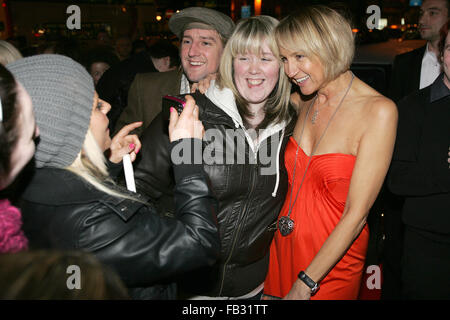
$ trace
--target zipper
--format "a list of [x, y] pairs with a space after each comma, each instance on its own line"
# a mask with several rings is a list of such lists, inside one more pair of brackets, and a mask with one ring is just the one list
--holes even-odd
[[[256, 173], [258, 169], [258, 164], [256, 160], [255, 163], [254, 168], [251, 172], [251, 182], [250, 186], [251, 186], [250, 192], [247, 198], [247, 199], [242, 215], [239, 220], [238, 223], [238, 228], [235, 234], [230, 252], [223, 266], [222, 277], [218, 296], [222, 296], [222, 293], [225, 279], [226, 269], [227, 266], [232, 257], [237, 240], [239, 237], [240, 231], [243, 224], [244, 223], [239, 223], [243, 221], [246, 215], [249, 202], [250, 199], [256, 186], [255, 185], [255, 181]], [[257, 153], [255, 153], [255, 161], [257, 158]]]

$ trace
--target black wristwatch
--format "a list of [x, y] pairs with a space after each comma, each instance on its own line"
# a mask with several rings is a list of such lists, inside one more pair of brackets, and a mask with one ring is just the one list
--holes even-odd
[[302, 271], [298, 274], [298, 278], [306, 284], [311, 290], [311, 295], [313, 295], [318, 291], [320, 287], [319, 284], [314, 281], [303, 271]]

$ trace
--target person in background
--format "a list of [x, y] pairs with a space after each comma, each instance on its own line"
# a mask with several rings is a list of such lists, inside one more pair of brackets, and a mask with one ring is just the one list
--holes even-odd
[[286, 74], [300, 90], [302, 95], [298, 101], [298, 116], [294, 132], [285, 151], [285, 163], [289, 178], [289, 190], [278, 220], [278, 230], [271, 245], [269, 270], [265, 283], [264, 294], [278, 298], [307, 300], [312, 299], [357, 299], [361, 284], [369, 236], [366, 220], [370, 209], [380, 190], [388, 169], [394, 145], [397, 120], [397, 111], [394, 103], [380, 94], [360, 80], [349, 70], [355, 51], [354, 36], [349, 22], [336, 11], [326, 6], [310, 6], [290, 15], [282, 20], [276, 29], [275, 35]]
[[402, 299], [450, 299], [450, 293], [450, 171], [450, 128], [449, 124], [450, 114], [450, 47], [449, 20], [441, 30], [438, 57], [444, 70], [431, 85], [406, 97], [398, 103], [399, 115], [399, 123], [395, 150], [388, 180], [388, 186], [394, 194], [405, 197], [405, 202], [402, 212], [402, 220], [404, 229], [401, 271], [401, 285]]
[[[114, 271], [102, 264], [90, 253], [78, 251], [36, 250], [11, 254], [0, 255], [0, 300], [104, 300], [129, 299], [127, 290], [123, 283]], [[79, 278], [76, 278], [78, 272]]]
[[389, 94], [390, 98], [397, 103], [404, 97], [415, 91], [426, 87], [433, 83], [434, 81], [441, 72], [440, 65], [438, 59], [439, 52], [438, 45], [440, 37], [439, 31], [450, 16], [450, 0], [424, 0], [420, 8], [419, 27], [419, 31], [422, 39], [426, 40], [426, 45], [412, 51], [396, 56], [393, 65]]
[[212, 74], [217, 72], [222, 52], [225, 45], [234, 28], [234, 23], [231, 18], [218, 11], [201, 7], [190, 7], [174, 14], [169, 21], [169, 28], [181, 40], [180, 55], [182, 68], [164, 73], [147, 73], [137, 75], [130, 87], [127, 104], [116, 124], [115, 131], [120, 130], [124, 125], [136, 121], [143, 121], [143, 126], [134, 131], [137, 135], [141, 135], [143, 131], [161, 111], [162, 97], [166, 95], [176, 95], [190, 93], [192, 85]]
[[116, 39], [115, 46], [115, 51], [120, 61], [122, 61], [130, 57], [130, 56], [132, 52], [132, 43], [129, 37], [127, 36], [121, 36]]
[[0, 64], [4, 65], [4, 66], [8, 64], [21, 58], [23, 58], [21, 54], [13, 45], [6, 41], [2, 40], [0, 40]]
[[57, 54], [66, 56], [71, 58], [79, 63], [83, 63], [84, 55], [84, 43], [73, 37], [59, 36], [55, 39], [49, 40], [42, 45], [39, 50], [39, 54]]
[[96, 88], [101, 99], [105, 100], [111, 104], [111, 111], [107, 114], [110, 121], [109, 127], [110, 132], [114, 132], [116, 123], [123, 110], [127, 106], [128, 94], [129, 89], [137, 73], [143, 73], [175, 70], [179, 65], [178, 49], [173, 45], [166, 41], [162, 40], [152, 45], [148, 51], [143, 52], [136, 54], [112, 67], [105, 72], [99, 82]]
[[[439, 31], [450, 16], [450, 0], [424, 0], [420, 8], [419, 25], [419, 31], [422, 39], [426, 40], [426, 44], [418, 49], [396, 56], [393, 65], [390, 83], [389, 96], [394, 102], [398, 103], [406, 96], [433, 83], [441, 72], [441, 66], [438, 59], [439, 55], [438, 43], [440, 38]], [[401, 262], [403, 238], [402, 208], [404, 203], [404, 198], [392, 194], [385, 185], [379, 201], [384, 213], [384, 223], [383, 227], [385, 238], [383, 248], [382, 262], [383, 266], [382, 270], [383, 274], [382, 299], [389, 300], [398, 299], [401, 295]]]
[[112, 41], [110, 35], [105, 29], [102, 29], [98, 31], [96, 38], [96, 44], [100, 46], [112, 47]]
[[[24, 222], [23, 227], [32, 249], [81, 250], [91, 252], [103, 263], [116, 271], [129, 289], [131, 298], [142, 299], [168, 299], [176, 297], [176, 287], [171, 280], [175, 275], [215, 263], [220, 247], [215, 214], [216, 201], [208, 187], [207, 178], [201, 166], [189, 165], [178, 165], [174, 167], [177, 184], [175, 192], [177, 204], [175, 217], [168, 218], [160, 214], [152, 204], [147, 204], [145, 197], [128, 191], [114, 183], [107, 170], [114, 164], [121, 164], [123, 156], [129, 154], [132, 162], [142, 146], [137, 137], [128, 133], [142, 123], [134, 123], [124, 127], [113, 139], [109, 136], [107, 115], [110, 105], [99, 99], [95, 91], [92, 79], [84, 68], [70, 58], [58, 55], [39, 55], [19, 60], [7, 66], [30, 94], [40, 130], [40, 139], [35, 155], [35, 172], [23, 194], [21, 201]], [[181, 116], [172, 113], [169, 130], [172, 147], [187, 140], [201, 139], [203, 126], [198, 121], [198, 109], [191, 98]], [[109, 165], [104, 156], [106, 150], [110, 150]]]
[[170, 42], [166, 40], [160, 40], [154, 44], [149, 47], [149, 52], [152, 62], [156, 69], [160, 72], [165, 72], [169, 71], [174, 70], [179, 67], [180, 61], [178, 52], [178, 48]]
[[120, 62], [116, 55], [109, 50], [105, 48], [99, 47], [100, 48], [95, 48], [89, 51], [86, 56], [84, 65], [85, 64], [86, 68], [91, 75], [94, 81], [94, 85], [97, 87], [98, 82], [106, 71]]
[[[3, 190], [10, 185], [33, 156], [35, 149], [35, 140], [39, 135], [38, 127], [36, 126], [32, 104], [30, 97], [21, 84], [15, 80], [12, 74], [2, 65], [0, 65], [0, 190]], [[22, 224], [21, 210], [11, 205], [9, 199], [0, 199], [0, 253], [12, 252], [16, 252], [27, 249], [28, 245], [28, 241], [21, 228]]]
[[147, 43], [143, 40], [140, 39], [133, 41], [132, 46], [132, 55], [134, 55], [143, 52], [147, 51], [148, 49]]

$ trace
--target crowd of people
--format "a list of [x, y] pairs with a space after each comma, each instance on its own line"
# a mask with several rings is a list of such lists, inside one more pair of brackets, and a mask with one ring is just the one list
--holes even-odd
[[[120, 37], [113, 57], [92, 50], [81, 65], [74, 57], [52, 47], [47, 53], [23, 57], [10, 43], [0, 43], [0, 189], [9, 190], [0, 201], [0, 283], [2, 299], [233, 299], [358, 300], [369, 244], [368, 214], [377, 199], [382, 202], [387, 218], [385, 266], [385, 299], [450, 299], [450, 125], [450, 45], [448, 0], [424, 0], [421, 8], [420, 29], [427, 44], [421, 55], [420, 88], [403, 89], [413, 83], [401, 65], [407, 58], [399, 56], [393, 64], [391, 97], [384, 97], [350, 71], [356, 47], [351, 24], [339, 10], [319, 5], [300, 8], [280, 21], [264, 14], [236, 22], [220, 11], [199, 7], [186, 8], [172, 15], [168, 27], [180, 40], [179, 50], [166, 40], [131, 56], [132, 45], [128, 38]], [[129, 157], [133, 164], [136, 193], [126, 188], [122, 164]], [[68, 266], [78, 266], [82, 282], [69, 285]], [[164, 103], [168, 95], [182, 104], [182, 110]]]

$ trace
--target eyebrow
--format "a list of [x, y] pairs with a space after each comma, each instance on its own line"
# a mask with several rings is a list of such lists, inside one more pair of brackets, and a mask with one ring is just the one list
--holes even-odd
[[[210, 40], [214, 42], [216, 42], [216, 39], [214, 37], [206, 36], [199, 36], [200, 39], [205, 40]], [[183, 35], [183, 40], [184, 38], [188, 38], [192, 40], [193, 38], [192, 36], [188, 35], [184, 36]]]
[[429, 7], [431, 8], [427, 8], [426, 10], [421, 9], [420, 11], [424, 12], [425, 11], [430, 11], [434, 10], [438, 11], [442, 11], [442, 8], [436, 7]]
[[214, 42], [216, 42], [216, 39], [213, 37], [205, 36], [201, 36], [199, 37], [203, 40], [210, 40]]

